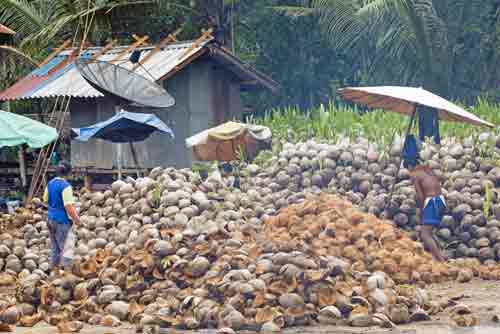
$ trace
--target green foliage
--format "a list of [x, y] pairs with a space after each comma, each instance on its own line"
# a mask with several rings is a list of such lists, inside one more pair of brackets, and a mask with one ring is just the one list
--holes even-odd
[[[321, 141], [334, 142], [341, 136], [348, 137], [352, 139], [362, 136], [382, 146], [387, 146], [393, 139], [394, 134], [404, 135], [410, 118], [395, 113], [377, 110], [363, 113], [355, 108], [330, 102], [327, 106], [323, 106], [305, 111], [291, 107], [282, 108], [273, 110], [261, 118], [249, 118], [248, 121], [270, 127], [275, 138], [294, 142], [303, 141], [313, 138]], [[440, 121], [440, 132], [443, 137], [452, 136], [459, 138], [477, 138], [480, 133], [486, 129], [463, 123]], [[480, 99], [475, 107], [471, 111], [476, 115], [486, 120], [494, 123], [498, 121], [500, 106], [492, 104]], [[491, 146], [495, 143], [487, 143], [482, 146], [478, 144], [485, 156], [491, 156]], [[500, 134], [499, 130], [495, 129], [493, 134]]]
[[[299, 112], [315, 108], [323, 103], [328, 112], [330, 100], [336, 100], [335, 92], [339, 87], [361, 85], [422, 85], [438, 94], [470, 104], [479, 97], [492, 102], [500, 101], [498, 82], [500, 75], [500, 14], [498, 0], [207, 0], [101, 0], [97, 1], [77, 0], [0, 0], [0, 21], [18, 32], [6, 48], [0, 46], [0, 91], [33, 68], [32, 61], [40, 61], [71, 35], [78, 41], [86, 37], [92, 44], [102, 44], [111, 36], [124, 45], [132, 40], [130, 34], [148, 35], [152, 44], [179, 27], [184, 28], [178, 39], [197, 39], [202, 28], [223, 26], [226, 46], [235, 51], [236, 55], [270, 76], [281, 84], [282, 88], [277, 96], [264, 91], [245, 93], [244, 101], [258, 117], [264, 117], [265, 111], [276, 107], [282, 112], [289, 106]], [[308, 128], [309, 133], [321, 133], [325, 138], [336, 137], [325, 124], [331, 120], [329, 114], [319, 112], [309, 116], [318, 120]], [[360, 124], [348, 132], [368, 131], [374, 136], [383, 130], [365, 128]]]
[[154, 208], [159, 208], [161, 202], [161, 198], [162, 188], [160, 183], [157, 183], [153, 192], [153, 202]]
[[[246, 14], [241, 19], [241, 23], [237, 28], [236, 50], [238, 55], [268, 75], [281, 84], [282, 88], [278, 96], [264, 91], [257, 94], [247, 94], [245, 101], [254, 106], [255, 110], [263, 117], [263, 111], [272, 107], [292, 105], [304, 109], [310, 108], [320, 103], [327, 103], [331, 97], [340, 86], [357, 84], [358, 73], [352, 64], [357, 61], [352, 55], [342, 54], [330, 47], [322, 35], [315, 17], [311, 16], [290, 17], [280, 6], [300, 5], [300, 1], [257, 1], [250, 6], [242, 7]], [[271, 10], [272, 6], [278, 6], [278, 10]]]

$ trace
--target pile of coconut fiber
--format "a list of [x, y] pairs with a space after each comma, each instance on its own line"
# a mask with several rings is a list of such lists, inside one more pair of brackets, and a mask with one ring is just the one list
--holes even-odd
[[[282, 209], [276, 216], [266, 217], [259, 228], [248, 220], [246, 228], [238, 224], [225, 225], [215, 215], [211, 224], [201, 221], [197, 223], [201, 228], [179, 223], [178, 211], [165, 221], [155, 216], [154, 200], [155, 182], [148, 182], [131, 187], [124, 183], [115, 184], [113, 191], [103, 196], [90, 195], [87, 212], [94, 206], [96, 219], [84, 218], [84, 227], [80, 227], [80, 247], [92, 240], [91, 250], [77, 258], [71, 275], [53, 280], [48, 277], [45, 268], [36, 267], [41, 262], [46, 263], [47, 250], [37, 242], [29, 252], [20, 255], [21, 246], [31, 245], [28, 237], [45, 235], [44, 221], [25, 228], [25, 241], [1, 236], [6, 242], [7, 262], [17, 260], [18, 266], [9, 265], [0, 275], [0, 323], [33, 326], [41, 321], [56, 325], [63, 331], [78, 330], [84, 323], [116, 326], [126, 321], [136, 324], [139, 330], [162, 327], [183, 329], [218, 328], [244, 329], [272, 332], [289, 326], [323, 324], [347, 324], [353, 326], [386, 326], [427, 319], [442, 307], [431, 300], [423, 289], [426, 283], [454, 280], [467, 281], [475, 275], [496, 280], [500, 275], [499, 267], [482, 265], [476, 260], [462, 260], [459, 265], [435, 263], [420, 244], [411, 240], [407, 234], [388, 222], [358, 211], [347, 201], [328, 195], [312, 196], [301, 203]], [[197, 197], [198, 207], [210, 207], [209, 201], [194, 190], [191, 195]], [[117, 206], [130, 198], [137, 208], [129, 212]], [[139, 189], [151, 202], [139, 201], [132, 189]], [[172, 180], [160, 172], [157, 178], [163, 180], [173, 189]], [[113, 208], [104, 217], [101, 206]], [[166, 203], [167, 191], [159, 203]], [[183, 187], [180, 177], [176, 186]], [[175, 199], [182, 201], [187, 194]], [[226, 222], [234, 219], [228, 215]]]

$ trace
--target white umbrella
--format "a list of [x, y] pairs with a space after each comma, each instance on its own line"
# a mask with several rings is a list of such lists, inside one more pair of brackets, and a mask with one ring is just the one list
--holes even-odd
[[439, 119], [445, 120], [462, 122], [480, 126], [494, 127], [493, 124], [483, 120], [471, 113], [439, 96], [421, 88], [394, 86], [382, 86], [378, 87], [352, 87], [344, 88], [339, 90], [340, 95], [345, 99], [372, 108], [378, 108], [392, 111], [411, 116], [413, 116], [417, 105], [421, 105], [437, 109], [439, 114]]
[[[410, 132], [415, 118], [417, 105], [427, 106], [438, 110], [439, 119], [462, 122], [480, 126], [494, 127], [494, 125], [481, 119], [473, 114], [466, 111], [462, 108], [448, 101], [441, 97], [421, 88], [394, 86], [381, 86], [377, 87], [349, 87], [338, 90], [340, 94], [344, 99], [372, 108], [378, 108], [411, 116], [407, 131], [407, 136]], [[392, 197], [395, 184], [393, 183], [387, 205], [391, 202]], [[398, 167], [398, 174], [401, 167], [401, 163]]]

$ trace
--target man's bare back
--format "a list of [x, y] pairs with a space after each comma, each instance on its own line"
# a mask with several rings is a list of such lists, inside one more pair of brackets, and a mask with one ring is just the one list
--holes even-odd
[[424, 204], [425, 200], [427, 198], [438, 196], [442, 194], [441, 185], [439, 179], [432, 169], [426, 166], [419, 165], [409, 174], [415, 187], [417, 195], [417, 199], [421, 208]]
[[[441, 205], [444, 209], [444, 199], [438, 198], [442, 193], [440, 181], [436, 174], [427, 166], [418, 165], [410, 171], [410, 176], [415, 188], [417, 201], [420, 208], [421, 236], [422, 241], [427, 249], [431, 252], [436, 260], [440, 261], [444, 261], [445, 259], [440, 250], [436, 241], [433, 237], [432, 232], [433, 228], [439, 226], [442, 216], [442, 211], [435, 214], [434, 205]], [[430, 207], [426, 207], [426, 199], [428, 199], [436, 201], [436, 197], [441, 204], [434, 202], [430, 203]], [[425, 209], [427, 211], [427, 215], [423, 214]], [[431, 210], [430, 215], [429, 214], [429, 209]]]

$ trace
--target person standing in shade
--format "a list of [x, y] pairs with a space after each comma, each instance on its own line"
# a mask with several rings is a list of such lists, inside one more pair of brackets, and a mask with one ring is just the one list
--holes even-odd
[[441, 184], [439, 179], [432, 169], [420, 163], [420, 159], [419, 148], [414, 135], [407, 135], [402, 153], [403, 165], [409, 171], [411, 180], [415, 188], [417, 205], [420, 209], [420, 222], [421, 226], [420, 237], [426, 249], [431, 252], [436, 261], [442, 261], [446, 260], [433, 236], [433, 232], [434, 228], [439, 228], [446, 209], [445, 199], [442, 193]]
[[51, 268], [54, 275], [56, 276], [60, 274], [60, 268], [67, 271], [71, 268], [75, 244], [75, 236], [73, 230], [73, 225], [78, 225], [80, 221], [79, 216], [75, 207], [75, 202], [71, 185], [66, 179], [71, 172], [71, 168], [69, 164], [65, 162], [60, 162], [56, 169], [56, 177], [50, 180], [44, 193], [44, 200], [48, 205], [48, 227], [51, 246]]
[[435, 260], [442, 262], [446, 260], [433, 236], [433, 230], [439, 227], [443, 218], [446, 208], [445, 199], [441, 191], [441, 185], [438, 178], [431, 168], [420, 164], [418, 161], [405, 161], [405, 167], [410, 171], [410, 178], [415, 188], [417, 203], [420, 209], [420, 215], [421, 231], [420, 236], [424, 245], [432, 254]]

